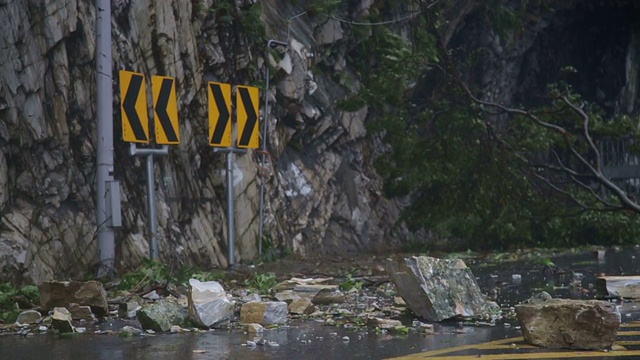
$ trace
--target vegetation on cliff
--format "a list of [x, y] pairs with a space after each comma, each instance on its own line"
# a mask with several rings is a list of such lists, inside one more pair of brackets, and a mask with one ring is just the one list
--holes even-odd
[[[385, 181], [385, 188], [389, 196], [406, 196], [411, 200], [403, 218], [415, 229], [429, 229], [436, 237], [456, 240], [446, 244], [476, 249], [533, 246], [573, 246], [581, 244], [614, 244], [635, 243], [640, 233], [639, 207], [623, 188], [624, 184], [613, 182], [606, 176], [602, 162], [600, 142], [609, 139], [636, 139], [640, 123], [634, 114], [610, 114], [598, 102], [582, 97], [572, 78], [589, 76], [567, 62], [559, 73], [564, 75], [547, 82], [546, 94], [531, 94], [539, 99], [537, 104], [504, 104], [487, 100], [478, 73], [487, 68], [482, 48], [473, 48], [477, 42], [461, 39], [455, 47], [443, 39], [453, 2], [435, 1], [412, 6], [380, 2], [379, 12], [371, 14], [371, 23], [383, 23], [403, 8], [416, 14], [404, 25], [371, 26], [371, 36], [360, 42], [351, 55], [351, 64], [357, 64], [365, 87], [342, 104], [344, 109], [356, 109], [367, 104], [371, 109], [370, 133], [381, 137], [393, 148], [377, 158], [377, 169]], [[489, 29], [485, 34], [494, 34], [504, 46], [517, 46], [518, 38], [524, 32], [527, 19], [541, 10], [528, 2], [511, 2], [491, 1], [473, 10]], [[636, 156], [631, 151], [624, 156]]]

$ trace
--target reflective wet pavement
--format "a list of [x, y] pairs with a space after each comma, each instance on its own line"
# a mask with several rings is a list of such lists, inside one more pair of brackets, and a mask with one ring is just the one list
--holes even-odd
[[[500, 346], [513, 347], [527, 346], [514, 343], [521, 334], [514, 319], [507, 319], [493, 326], [476, 326], [453, 323], [435, 324], [435, 335], [429, 335], [411, 333], [404, 335], [386, 333], [378, 334], [372, 331], [347, 329], [324, 325], [308, 320], [294, 320], [289, 327], [268, 330], [260, 337], [268, 342], [252, 347], [246, 345], [248, 340], [261, 340], [243, 332], [218, 330], [202, 333], [162, 334], [129, 337], [125, 338], [112, 335], [78, 334], [61, 336], [50, 334], [25, 337], [12, 335], [0, 337], [0, 359], [183, 359], [380, 359], [421, 353], [426, 356], [415, 355], [411, 358], [423, 358], [434, 351], [500, 340], [496, 349], [480, 350], [473, 348], [449, 355], [442, 353], [437, 356], [451, 356], [462, 359], [495, 352], [507, 355], [508, 351], [500, 350]], [[504, 307], [509, 307], [527, 298], [533, 293], [543, 290], [550, 292], [554, 297], [573, 298], [593, 298], [595, 294], [595, 281], [598, 274], [615, 275], [634, 275], [640, 273], [638, 262], [639, 249], [634, 248], [608, 252], [602, 261], [598, 261], [592, 252], [554, 257], [550, 259], [562, 270], [553, 275], [553, 285], [544, 281], [543, 266], [538, 261], [497, 264], [485, 264], [478, 260], [467, 262], [474, 272], [484, 293], [490, 294]], [[624, 303], [621, 307], [623, 323], [629, 324], [640, 319], [640, 311], [634, 303]], [[513, 274], [521, 274], [521, 284], [513, 284]], [[630, 344], [637, 340], [633, 337], [629, 337]], [[580, 286], [575, 286], [575, 279], [579, 279]], [[113, 327], [118, 328], [124, 325], [115, 323]], [[277, 346], [269, 345], [268, 341], [274, 342]], [[402, 319], [410, 323], [413, 319]], [[574, 280], [574, 286], [568, 286]], [[347, 336], [348, 342], [342, 339]]]
[[[194, 334], [164, 334], [123, 338], [109, 335], [76, 334], [67, 336], [41, 335], [25, 338], [14, 336], [6, 336], [0, 339], [0, 359], [149, 359], [302, 359], [380, 359], [461, 345], [487, 341], [498, 338], [508, 338], [520, 335], [518, 331], [512, 328], [498, 327], [470, 327], [463, 329], [466, 333], [457, 333], [461, 330], [455, 324], [445, 325], [436, 325], [436, 334], [428, 335], [411, 333], [406, 335], [376, 334], [370, 331], [356, 331], [304, 322], [282, 329], [266, 330], [261, 338], [278, 343], [276, 347], [266, 344], [250, 348], [243, 344], [255, 337], [243, 333], [218, 331]], [[344, 336], [350, 337], [348, 343], [343, 340]]]

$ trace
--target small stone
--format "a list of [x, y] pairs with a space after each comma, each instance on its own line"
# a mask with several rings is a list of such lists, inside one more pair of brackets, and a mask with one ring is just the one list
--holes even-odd
[[42, 318], [41, 314], [37, 311], [33, 310], [27, 310], [20, 313], [17, 318], [16, 323], [21, 324], [35, 324], [39, 323], [42, 319]]
[[287, 303], [283, 302], [250, 302], [242, 305], [240, 313], [240, 322], [245, 323], [259, 323], [263, 325], [282, 324], [286, 322], [288, 313]]
[[142, 296], [145, 299], [155, 301], [153, 300], [157, 300], [161, 298], [159, 294], [155, 291], [157, 290], [154, 290]]
[[401, 321], [397, 320], [387, 319], [375, 317], [368, 319], [368, 326], [373, 328], [386, 329], [394, 329], [402, 325]]
[[92, 311], [90, 306], [83, 306], [75, 303], [69, 305], [69, 310], [71, 314], [73, 320], [95, 321], [96, 318]]
[[522, 278], [521, 274], [512, 274], [512, 283], [515, 284], [521, 284], [522, 280]]
[[142, 330], [138, 328], [132, 326], [126, 325], [128, 326], [124, 326], [121, 330], [121, 333], [129, 334], [134, 335], [138, 335], [142, 334]]
[[72, 317], [71, 319], [71, 314], [66, 308], [60, 307], [55, 307], [53, 311], [52, 320], [52, 327], [61, 333], [71, 333], [74, 331], [71, 323]]
[[255, 301], [259, 301], [258, 302], [262, 301], [262, 300], [261, 296], [257, 293], [252, 293], [243, 296], [240, 301], [244, 303]]
[[256, 342], [252, 341], [249, 341], [249, 339], [246, 343], [246, 344], [248, 347], [252, 347], [252, 348], [257, 346]]
[[181, 327], [177, 325], [173, 325], [172, 327], [171, 325], [170, 332], [172, 333], [176, 333], [181, 332]]
[[313, 304], [310, 299], [306, 298], [299, 298], [294, 300], [288, 305], [288, 309], [289, 313], [294, 314], [301, 314], [299, 315], [309, 314], [313, 313], [316, 309], [316, 308]]
[[123, 303], [119, 304], [118, 309], [118, 316], [122, 318], [125, 318], [132, 319], [136, 317], [136, 313], [140, 308], [140, 304], [136, 301], [130, 301]]
[[342, 336], [342, 341], [346, 343], [350, 342], [350, 338], [348, 336], [344, 336], [343, 338]]
[[44, 332], [48, 331], [48, 327], [43, 325], [42, 325], [38, 327], [38, 331], [43, 332]]
[[246, 329], [248, 333], [259, 333], [263, 332], [264, 329], [262, 325], [257, 323], [251, 323], [246, 325]]
[[429, 335], [435, 334], [434, 324], [428, 324], [424, 323], [420, 325], [420, 330], [426, 334]]
[[296, 293], [292, 290], [285, 290], [275, 294], [274, 297], [279, 301], [283, 301], [289, 304], [296, 300], [301, 299], [301, 296]]

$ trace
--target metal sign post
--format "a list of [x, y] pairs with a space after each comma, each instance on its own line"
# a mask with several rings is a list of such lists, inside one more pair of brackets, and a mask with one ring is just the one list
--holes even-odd
[[155, 200], [155, 188], [154, 165], [154, 155], [159, 156], [164, 156], [168, 155], [168, 145], [163, 145], [163, 147], [159, 149], [145, 148], [137, 148], [136, 143], [130, 143], [130, 152], [132, 156], [147, 156], [146, 166], [147, 170], [147, 201], [149, 225], [150, 249], [150, 258], [155, 261], [159, 259], [159, 245], [156, 237], [157, 225], [157, 214]]
[[228, 267], [232, 267], [235, 263], [235, 216], [233, 171], [234, 159], [234, 153], [238, 153], [242, 154], [246, 153], [246, 149], [228, 148], [213, 148], [214, 153], [219, 152], [226, 153], [227, 166], [226, 166], [227, 196], [227, 217], [228, 239]]

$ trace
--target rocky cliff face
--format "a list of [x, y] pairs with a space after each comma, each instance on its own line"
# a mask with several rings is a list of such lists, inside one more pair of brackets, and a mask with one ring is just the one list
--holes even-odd
[[[244, 262], [257, 258], [259, 185], [266, 181], [265, 234], [277, 246], [284, 246], [303, 256], [373, 250], [397, 246], [406, 232], [397, 222], [401, 205], [382, 196], [380, 180], [372, 169], [372, 161], [383, 146], [366, 132], [367, 107], [350, 113], [337, 108], [336, 101], [361, 86], [347, 59], [355, 41], [368, 33], [345, 19], [363, 21], [384, 2], [372, 0], [350, 1], [339, 18], [307, 13], [309, 1], [194, 0], [188, 1], [112, 0], [115, 178], [121, 182], [123, 226], [116, 232], [118, 269], [132, 268], [149, 256], [144, 161], [130, 156], [121, 136], [118, 70], [125, 69], [153, 75], [176, 77], [181, 137], [180, 145], [171, 146], [169, 155], [156, 159], [155, 173], [161, 260], [172, 265], [226, 266], [225, 159], [207, 145], [207, 81], [261, 86], [265, 84], [266, 67], [271, 65], [268, 123], [268, 156], [264, 167], [258, 151], [236, 156], [234, 176], [237, 239], [236, 260]], [[96, 131], [95, 108], [95, 4], [93, 0], [0, 1], [0, 280], [38, 282], [56, 277], [81, 277], [95, 271], [97, 256], [95, 208]], [[552, 9], [532, 1], [524, 10], [520, 29], [502, 37], [499, 29], [487, 25], [487, 11], [473, 1], [456, 1], [443, 14], [448, 21], [442, 36], [456, 55], [480, 48], [483, 55], [468, 75], [483, 91], [484, 98], [511, 103], [534, 104], [532, 96], [564, 67], [570, 65], [599, 74], [578, 85], [613, 113], [637, 109], [638, 7], [633, 1], [566, 1]], [[266, 52], [265, 39], [284, 41], [289, 46]], [[592, 42], [582, 35], [591, 31], [597, 39], [616, 39]]]
[[[237, 238], [236, 261], [249, 261], [257, 257], [259, 183], [263, 174], [267, 187], [265, 233], [277, 245], [284, 245], [302, 255], [351, 252], [393, 245], [398, 237], [392, 235], [399, 206], [381, 196], [379, 180], [371, 170], [373, 144], [365, 139], [366, 108], [356, 112], [338, 111], [334, 105], [346, 86], [357, 87], [358, 83], [341, 84], [331, 76], [349, 70], [344, 58], [348, 49], [342, 25], [333, 20], [316, 23], [303, 16], [290, 20], [305, 9], [282, 1], [191, 1], [113, 0], [112, 4], [115, 177], [121, 182], [123, 227], [117, 229], [117, 266], [121, 269], [134, 267], [149, 255], [144, 162], [128, 155], [128, 146], [121, 138], [119, 86], [116, 79], [119, 69], [176, 77], [182, 143], [171, 147], [169, 156], [156, 159], [155, 173], [161, 259], [175, 267], [185, 264], [203, 266], [226, 266], [226, 243], [224, 155], [214, 153], [207, 143], [207, 81], [252, 85], [264, 84], [266, 64], [272, 65], [268, 120], [270, 152], [264, 167], [257, 151], [237, 156], [234, 170]], [[88, 0], [56, 0], [48, 1], [1, 1], [0, 104], [0, 280], [36, 282], [57, 277], [80, 277], [94, 271], [97, 260], [95, 209], [96, 128], [95, 111], [95, 2]], [[288, 42], [288, 47], [265, 58], [265, 43], [256, 40], [262, 27], [266, 25], [266, 37]], [[312, 68], [319, 61], [331, 61], [333, 70], [318, 73]], [[373, 2], [363, 1], [358, 11], [366, 10]]]

